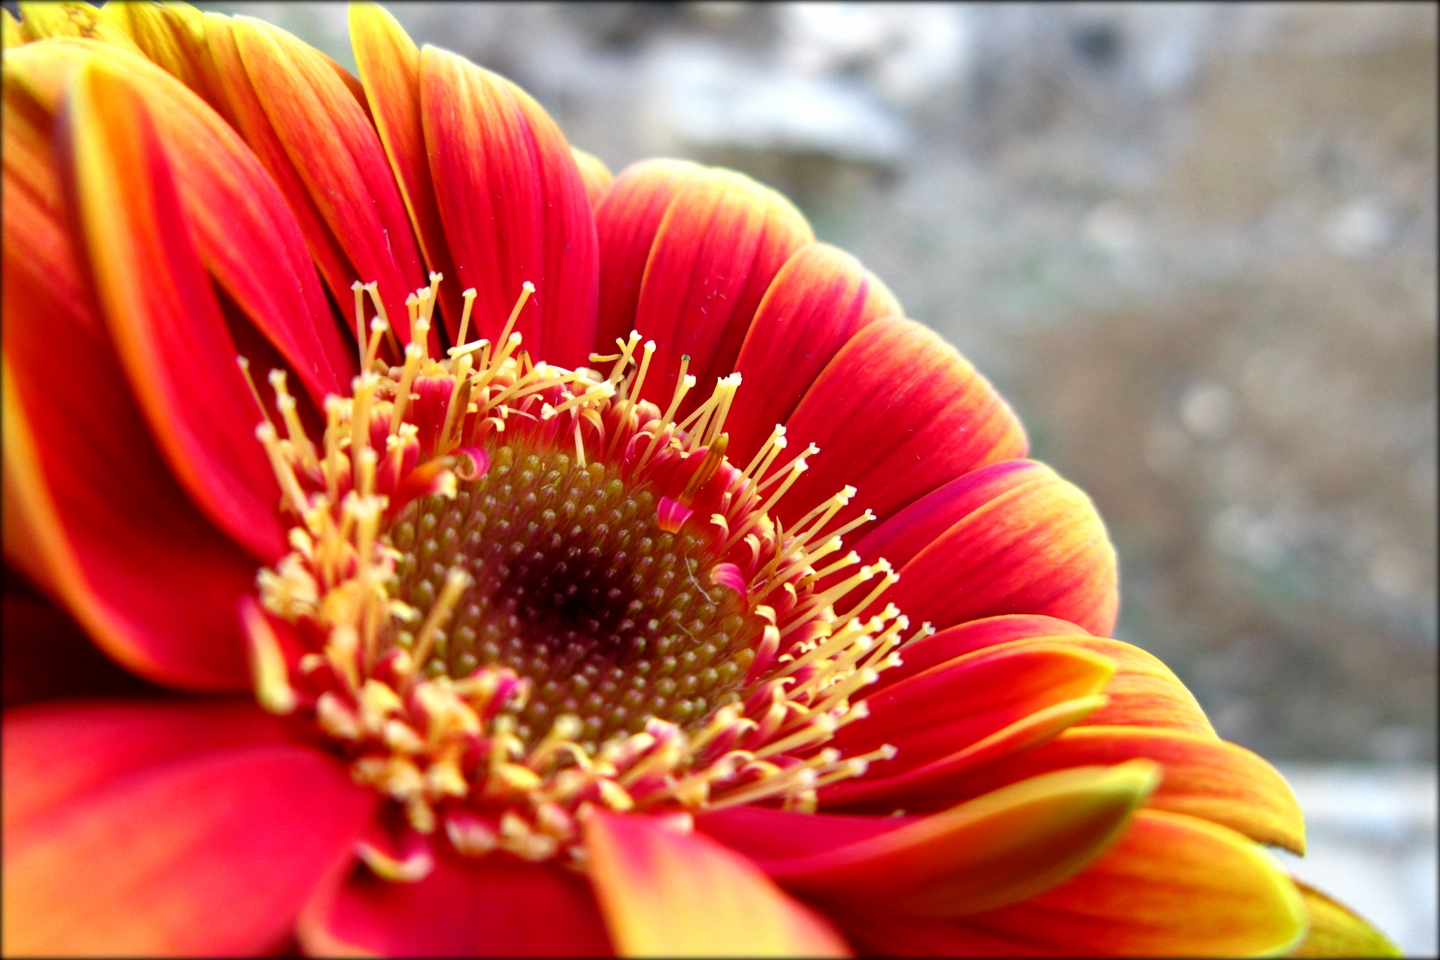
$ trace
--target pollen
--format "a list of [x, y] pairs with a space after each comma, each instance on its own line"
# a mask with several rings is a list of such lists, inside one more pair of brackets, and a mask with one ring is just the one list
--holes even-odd
[[656, 346], [635, 332], [589, 362], [610, 370], [560, 368], [531, 358], [514, 323], [535, 287], [527, 282], [498, 338], [466, 340], [475, 292], [467, 289], [456, 344], [431, 357], [431, 332], [440, 274], [430, 284], [407, 297], [408, 335], [403, 348], [372, 284], [354, 286], [359, 366], [350, 395], [326, 398], [323, 436], [308, 437], [282, 371], [268, 377], [281, 423], [274, 424], [251, 381], [262, 419], [255, 433], [274, 467], [290, 522], [290, 553], [257, 576], [259, 603], [244, 616], [257, 699], [266, 710], [306, 718], [350, 765], [351, 775], [388, 798], [389, 852], [367, 839], [360, 858], [380, 877], [403, 883], [426, 875], [437, 843], [474, 858], [500, 851], [532, 861], [559, 857], [584, 870], [579, 826], [598, 808], [669, 814], [686, 823], [690, 812], [754, 802], [813, 811], [819, 787], [857, 775], [893, 749], [852, 757], [826, 746], [837, 730], [867, 713], [852, 697], [898, 660], [902, 644], [923, 632], [881, 596], [899, 577], [883, 560], [865, 565], [842, 541], [871, 514], [839, 526], [834, 519], [858, 492], [848, 486], [785, 530], [772, 513], [818, 449], [791, 450], [780, 425], [743, 470], [728, 459], [725, 424], [741, 381], [727, 376], [684, 419], [675, 419], [696, 383], [685, 357], [666, 408], [639, 398]]

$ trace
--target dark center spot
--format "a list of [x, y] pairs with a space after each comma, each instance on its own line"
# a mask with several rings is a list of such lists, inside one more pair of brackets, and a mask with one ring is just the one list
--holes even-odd
[[390, 531], [390, 542], [402, 552], [396, 596], [427, 613], [452, 567], [460, 564], [474, 577], [423, 670], [430, 675], [465, 676], [481, 665], [507, 666], [533, 683], [532, 697], [520, 717], [519, 736], [530, 743], [547, 733], [556, 715], [572, 713], [583, 723], [582, 741], [591, 749], [614, 735], [639, 731], [651, 715], [692, 729], [734, 695], [754, 655], [751, 648], [762, 624], [748, 615], [734, 592], [709, 580], [718, 549], [697, 515], [676, 534], [660, 530], [656, 515], [657, 495], [644, 484], [625, 483], [616, 468], [594, 462], [581, 468], [572, 454], [517, 446], [491, 449], [492, 465], [485, 477], [462, 485], [454, 501], [432, 496], [406, 506]]

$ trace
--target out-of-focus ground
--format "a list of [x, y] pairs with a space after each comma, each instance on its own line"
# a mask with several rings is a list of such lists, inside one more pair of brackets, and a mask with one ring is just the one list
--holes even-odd
[[[449, 47], [522, 83], [557, 117], [570, 139], [618, 169], [641, 157], [668, 153], [736, 167], [792, 195], [824, 239], [853, 251], [894, 289], [911, 316], [940, 330], [995, 382], [1028, 424], [1034, 453], [1091, 493], [1122, 556], [1122, 636], [1159, 654], [1191, 686], [1224, 736], [1281, 761], [1354, 763], [1344, 782], [1296, 781], [1322, 807], [1341, 791], [1362, 821], [1375, 809], [1396, 764], [1429, 785], [1428, 842], [1389, 826], [1395, 844], [1356, 841], [1396, 890], [1389, 928], [1412, 952], [1435, 952], [1434, 760], [1436, 753], [1436, 443], [1437, 17], [1434, 5], [1048, 5], [622, 4], [394, 5], [395, 14], [417, 40]], [[277, 21], [351, 67], [343, 7], [217, 4]], [[1380, 890], [1337, 852], [1330, 888]], [[1341, 850], [1364, 831], [1319, 826], [1313, 850]]]

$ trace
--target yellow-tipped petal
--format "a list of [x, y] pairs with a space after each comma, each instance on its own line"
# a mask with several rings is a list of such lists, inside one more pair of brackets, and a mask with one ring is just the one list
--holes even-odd
[[1127, 821], [1161, 779], [1159, 765], [1138, 760], [1112, 767], [1081, 767], [1031, 778], [884, 834], [818, 854], [768, 863], [766, 871], [786, 888], [853, 911], [928, 917], [952, 917], [994, 909], [1034, 895], [1078, 874], [1123, 833]]
[[780, 890], [749, 860], [700, 834], [680, 834], [652, 817], [596, 813], [586, 823], [586, 840], [591, 859], [591, 879], [617, 951], [624, 956], [849, 956], [849, 947], [824, 919]]
[[614, 176], [604, 162], [589, 152], [572, 147], [571, 152], [580, 171], [592, 209], [597, 206], [614, 181]]
[[1325, 958], [1398, 957], [1404, 955], [1399, 947], [1354, 912], [1317, 890], [1300, 881], [1295, 880], [1309, 914], [1309, 927], [1303, 940], [1288, 956], [1294, 957]]
[[102, 15], [100, 8], [81, 2], [26, 2], [19, 4], [21, 18], [20, 27], [25, 40], [36, 40], [54, 37], [74, 37], [94, 39], [115, 45], [136, 53], [142, 52], [124, 31]]

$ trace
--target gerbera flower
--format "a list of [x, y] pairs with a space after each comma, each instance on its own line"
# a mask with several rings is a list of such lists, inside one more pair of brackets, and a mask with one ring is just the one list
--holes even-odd
[[1022, 427], [990, 385], [847, 254], [820, 243], [788, 201], [741, 175], [678, 161], [646, 161], [613, 179], [517, 87], [453, 54], [415, 44], [382, 9], [351, 8], [359, 79], [279, 29], [178, 6], [23, 6], [19, 24], [4, 16], [4, 405], [6, 558], [71, 612], [111, 657], [184, 697], [44, 702], [5, 715], [4, 949], [8, 952], [244, 952], [297, 944], [320, 953], [1278, 953], [1300, 949], [1389, 949], [1361, 920], [1285, 876], [1258, 845], [1303, 849], [1302, 817], [1284, 780], [1262, 759], [1217, 737], [1191, 695], [1157, 659], [1109, 635], [1118, 603], [1114, 554], [1089, 499], [1026, 454]]

